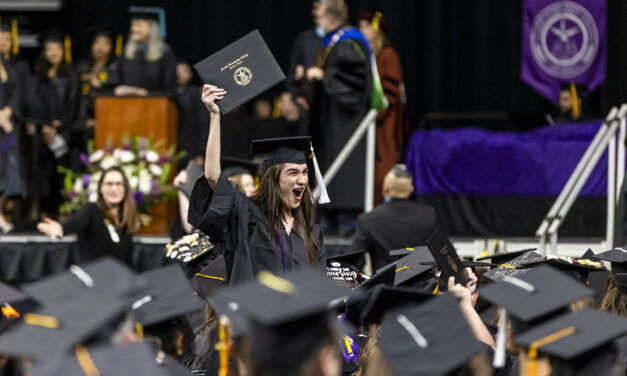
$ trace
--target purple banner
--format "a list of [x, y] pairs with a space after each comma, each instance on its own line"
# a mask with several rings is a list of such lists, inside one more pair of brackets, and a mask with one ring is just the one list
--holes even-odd
[[[598, 130], [601, 121], [589, 123], [570, 124], [541, 128], [526, 132], [493, 132], [472, 128], [445, 130], [413, 131], [406, 157], [407, 168], [414, 178], [415, 193], [419, 195], [430, 194], [444, 194], [490, 196], [557, 196], [563, 187]], [[605, 196], [607, 192], [607, 153], [605, 152], [582, 189], [581, 196]]]
[[606, 0], [524, 0], [522, 30], [521, 79], [550, 101], [557, 104], [559, 98], [560, 84], [573, 82], [585, 86], [590, 93], [604, 81], [606, 62]]

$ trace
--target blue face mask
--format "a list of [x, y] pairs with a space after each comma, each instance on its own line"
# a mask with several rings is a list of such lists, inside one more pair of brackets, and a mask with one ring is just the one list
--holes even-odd
[[321, 38], [324, 38], [326, 34], [320, 25], [316, 26], [315, 31], [316, 35]]

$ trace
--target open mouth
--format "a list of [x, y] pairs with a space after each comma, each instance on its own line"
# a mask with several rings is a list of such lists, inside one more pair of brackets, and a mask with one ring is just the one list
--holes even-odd
[[295, 199], [300, 201], [302, 198], [304, 191], [304, 189], [300, 188], [296, 189], [292, 189], [293, 195]]

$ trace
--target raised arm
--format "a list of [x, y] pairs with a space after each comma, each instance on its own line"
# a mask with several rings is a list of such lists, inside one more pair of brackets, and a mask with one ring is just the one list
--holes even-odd
[[226, 91], [215, 86], [207, 84], [203, 86], [202, 101], [211, 115], [209, 135], [207, 140], [205, 164], [205, 177], [213, 190], [221, 173], [220, 164], [220, 111], [215, 101], [222, 99], [226, 93]]

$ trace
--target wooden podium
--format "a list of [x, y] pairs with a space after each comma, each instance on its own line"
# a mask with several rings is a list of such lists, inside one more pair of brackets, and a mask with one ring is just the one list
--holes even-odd
[[[123, 141], [127, 141], [135, 135], [142, 137], [151, 137], [154, 142], [163, 141], [162, 145], [158, 152], [165, 152], [169, 146], [177, 144], [177, 107], [171, 99], [164, 97], [97, 97], [95, 101], [95, 149], [102, 149], [109, 146], [117, 147], [121, 146]], [[167, 204], [156, 204], [151, 211], [152, 223], [148, 226], [141, 229], [139, 234], [154, 234], [165, 235], [169, 233], [169, 229], [175, 218], [177, 205], [174, 201]], [[173, 171], [170, 177], [171, 181], [177, 172]]]

